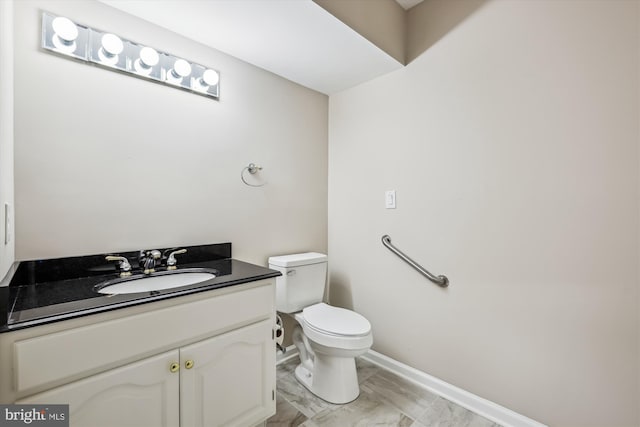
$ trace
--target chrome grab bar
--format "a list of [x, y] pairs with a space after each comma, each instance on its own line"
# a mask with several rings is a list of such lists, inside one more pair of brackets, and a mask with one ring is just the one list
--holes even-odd
[[391, 239], [389, 235], [383, 235], [382, 238], [382, 242], [384, 246], [385, 246], [399, 257], [418, 271], [423, 275], [436, 284], [442, 287], [446, 287], [449, 285], [449, 281], [447, 277], [443, 275], [435, 276], [421, 266], [401, 251], [391, 244]]

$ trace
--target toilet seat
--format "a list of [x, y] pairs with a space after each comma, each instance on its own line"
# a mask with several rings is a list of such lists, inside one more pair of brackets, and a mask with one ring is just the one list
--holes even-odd
[[340, 337], [359, 337], [367, 335], [371, 332], [371, 326], [368, 320], [363, 316], [353, 311], [337, 307], [333, 307], [324, 303], [318, 303], [303, 309], [303, 315], [307, 326], [317, 332]]
[[302, 327], [306, 337], [312, 341], [328, 349], [355, 350], [370, 348], [373, 342], [370, 322], [359, 314], [349, 310], [330, 306], [321, 302], [305, 308], [300, 312], [296, 313], [295, 317]]

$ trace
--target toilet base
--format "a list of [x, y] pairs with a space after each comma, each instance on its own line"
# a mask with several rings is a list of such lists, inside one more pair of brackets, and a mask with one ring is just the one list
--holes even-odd
[[298, 381], [306, 388], [310, 391], [312, 387], [313, 381], [313, 374], [301, 364], [296, 367], [295, 372], [295, 376]]
[[308, 369], [302, 364], [298, 365], [295, 370], [295, 376], [298, 381], [313, 394], [322, 399], [330, 403], [337, 404], [343, 404], [348, 403], [358, 398], [360, 391], [355, 364], [355, 359], [351, 357], [344, 358], [332, 356], [328, 357], [320, 354], [316, 354], [313, 363], [313, 372]]
[[357, 375], [355, 358], [363, 354], [371, 347], [372, 341], [371, 333], [361, 336], [340, 336], [319, 333], [309, 328], [309, 332], [313, 332], [314, 338], [308, 337], [302, 325], [306, 324], [303, 315], [297, 312], [295, 317], [300, 324], [295, 327], [292, 336], [292, 340], [298, 350], [301, 364], [296, 367], [295, 374], [297, 380], [313, 394], [328, 402], [336, 404], [343, 404], [348, 403], [358, 398], [360, 391]]

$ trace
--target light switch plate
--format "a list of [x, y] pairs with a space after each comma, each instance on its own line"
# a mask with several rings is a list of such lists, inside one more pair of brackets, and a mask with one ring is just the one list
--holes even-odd
[[389, 190], [385, 192], [385, 207], [388, 209], [395, 209], [396, 207], [396, 194], [395, 190]]

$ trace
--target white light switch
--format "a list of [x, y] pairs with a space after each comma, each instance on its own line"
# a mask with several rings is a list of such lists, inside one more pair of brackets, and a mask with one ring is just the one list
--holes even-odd
[[396, 207], [396, 194], [395, 190], [389, 190], [385, 192], [385, 207], [388, 209], [395, 209]]

